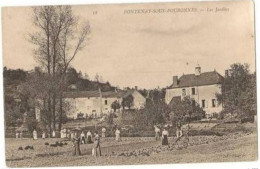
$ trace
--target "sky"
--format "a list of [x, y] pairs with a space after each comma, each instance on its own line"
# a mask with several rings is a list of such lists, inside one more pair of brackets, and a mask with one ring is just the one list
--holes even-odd
[[[252, 1], [245, 1], [225, 2], [201, 2], [138, 4], [104, 5], [74, 6], [72, 8], [75, 15], [79, 16], [80, 22], [89, 21], [91, 28], [91, 32], [88, 37], [87, 46], [76, 56], [71, 65], [79, 71], [86, 73], [93, 79], [96, 73], [102, 76], [105, 81], [109, 81], [112, 85], [121, 87], [122, 88], [128, 86], [132, 87], [136, 86], [149, 89], [158, 87], [165, 87], [171, 85], [172, 80], [172, 76], [194, 73], [195, 66], [199, 64], [203, 72], [215, 70], [223, 75], [225, 70], [233, 63], [249, 63], [251, 72], [255, 71], [254, 11]], [[32, 24], [32, 9], [29, 7], [7, 7], [2, 9], [3, 41], [3, 64], [8, 68], [30, 70], [39, 64], [34, 59], [33, 52], [34, 46], [28, 42], [28, 34], [34, 32], [35, 29]], [[171, 12], [129, 13], [130, 10], [137, 10], [139, 9], [156, 10], [161, 9], [168, 11], [175, 9], [175, 12]], [[197, 12], [176, 12], [176, 8], [183, 10], [187, 8], [193, 8]], [[224, 10], [216, 12], [216, 8]]]

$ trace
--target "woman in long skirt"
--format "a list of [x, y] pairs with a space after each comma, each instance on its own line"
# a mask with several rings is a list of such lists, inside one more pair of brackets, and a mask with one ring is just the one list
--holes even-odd
[[87, 134], [87, 144], [91, 144], [92, 142], [92, 135], [90, 131], [88, 131]]
[[167, 130], [166, 131], [165, 127], [162, 133], [162, 145], [168, 145], [168, 138], [169, 134]]
[[34, 128], [33, 135], [33, 140], [37, 140], [37, 132]]
[[120, 130], [118, 129], [116, 129], [115, 136], [116, 136], [115, 140], [117, 141], [121, 141], [120, 134]]

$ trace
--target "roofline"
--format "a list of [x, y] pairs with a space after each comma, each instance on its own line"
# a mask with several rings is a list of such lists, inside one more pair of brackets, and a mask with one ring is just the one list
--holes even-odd
[[184, 86], [178, 87], [180, 86], [174, 87], [169, 87], [166, 89], [175, 89], [179, 88], [192, 87], [205, 86], [215, 85], [220, 84], [220, 85], [223, 83], [213, 83], [211, 84], [198, 85], [194, 86]]

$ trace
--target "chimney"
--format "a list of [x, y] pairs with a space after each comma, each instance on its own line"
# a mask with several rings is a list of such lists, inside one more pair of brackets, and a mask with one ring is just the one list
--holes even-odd
[[227, 69], [226, 71], [225, 69], [225, 77], [230, 77], [232, 74], [232, 70], [231, 69]]
[[138, 90], [138, 86], [135, 86], [135, 90]]
[[201, 68], [199, 64], [195, 67], [195, 76], [199, 76], [201, 73]]
[[178, 85], [178, 76], [173, 76], [173, 82], [172, 86], [175, 87], [179, 86]]

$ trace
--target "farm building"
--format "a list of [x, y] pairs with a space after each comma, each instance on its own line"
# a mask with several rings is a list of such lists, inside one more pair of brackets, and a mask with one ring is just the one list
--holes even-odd
[[[111, 108], [112, 103], [116, 101], [121, 105], [123, 98], [125, 98], [131, 95], [133, 99], [133, 102], [131, 106], [131, 109], [139, 109], [143, 107], [144, 107], [146, 100], [137, 90], [130, 90], [108, 91], [104, 92], [98, 91], [77, 91], [65, 92], [64, 95], [64, 100], [67, 104], [68, 102], [70, 106], [69, 112], [67, 113], [67, 117], [70, 118], [76, 119], [80, 116], [83, 117], [90, 116], [95, 117], [99, 117], [103, 114], [108, 114], [113, 111], [112, 106]], [[40, 120], [40, 108], [36, 109], [36, 118]]]

